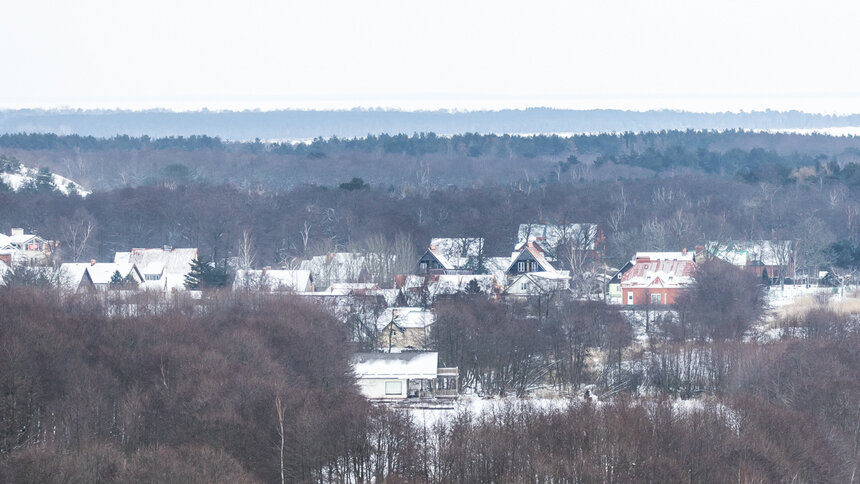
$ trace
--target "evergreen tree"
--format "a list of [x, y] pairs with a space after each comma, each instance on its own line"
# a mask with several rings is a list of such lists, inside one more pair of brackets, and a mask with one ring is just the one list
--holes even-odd
[[110, 284], [111, 288], [116, 288], [120, 286], [124, 283], [124, 279], [117, 269], [113, 274], [110, 280]]
[[198, 257], [192, 261], [189, 273], [185, 277], [185, 286], [190, 289], [199, 289], [215, 287], [222, 287], [227, 284], [229, 277], [226, 268], [216, 266], [210, 262], [202, 262]]
[[35, 191], [45, 193], [54, 191], [57, 188], [53, 180], [53, 176], [51, 172], [47, 167], [44, 167], [39, 169], [35, 178]]

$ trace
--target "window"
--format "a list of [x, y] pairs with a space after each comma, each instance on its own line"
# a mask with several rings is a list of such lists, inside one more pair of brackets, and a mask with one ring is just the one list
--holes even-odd
[[661, 294], [651, 294], [651, 303], [654, 304], [661, 304]]
[[160, 274], [146, 274], [145, 276], [145, 280], [150, 281], [158, 281], [160, 278]]
[[423, 260], [420, 264], [420, 270], [423, 272], [427, 272], [428, 270], [428, 262], [424, 261]]
[[398, 395], [402, 394], [402, 381], [385, 381], [385, 395]]
[[630, 292], [628, 294], [628, 304], [633, 304], [633, 294], [634, 293]]
[[522, 273], [527, 271], [527, 268], [526, 270], [527, 265], [526, 261], [518, 261], [517, 264], [517, 272], [518, 272]]

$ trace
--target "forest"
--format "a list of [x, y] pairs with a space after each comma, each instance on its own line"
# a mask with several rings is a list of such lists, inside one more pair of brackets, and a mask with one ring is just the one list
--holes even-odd
[[[643, 385], [631, 382], [635, 367], [597, 369], [585, 364], [564, 374], [572, 396], [546, 407], [533, 400], [505, 400], [481, 414], [465, 409], [448, 418], [422, 424], [403, 409], [370, 404], [358, 393], [347, 360], [352, 351], [345, 326], [320, 308], [295, 299], [219, 292], [204, 304], [175, 301], [147, 314], [107, 317], [99, 299], [36, 288], [0, 287], [0, 475], [2, 482], [651, 482], [849, 482], [855, 478], [860, 430], [859, 336], [840, 315], [819, 310], [793, 320], [798, 336], [758, 344], [731, 336], [685, 340], [665, 321], [654, 322], [655, 344], [632, 360], [655, 366], [640, 373], [649, 380]], [[440, 310], [440, 331], [492, 331], [501, 346], [479, 345], [481, 366], [466, 372], [488, 380], [487, 389], [520, 377], [493, 381], [506, 366], [515, 376], [568, 359], [568, 350], [593, 345], [612, 352], [630, 338], [628, 327], [606, 306], [569, 307], [537, 322], [478, 296], [465, 296], [447, 301]], [[589, 388], [601, 398], [577, 398], [581, 377], [595, 371], [607, 375]], [[468, 337], [459, 349], [442, 342], [446, 359], [471, 348]], [[691, 331], [708, 327], [704, 317], [690, 317]], [[675, 399], [691, 389], [697, 400]], [[508, 351], [511, 341], [524, 342], [516, 351]]]
[[[430, 342], [442, 365], [458, 366], [462, 385], [480, 402], [490, 402], [482, 413], [470, 406], [426, 423], [408, 409], [371, 404], [359, 392], [350, 365], [350, 356], [362, 348], [354, 324], [301, 297], [207, 288], [197, 297], [142, 295], [136, 311], [118, 311], [123, 295], [60, 292], [43, 280], [7, 277], [0, 294], [0, 482], [854, 482], [860, 457], [860, 341], [856, 317], [817, 301], [792, 315], [769, 312], [763, 279], [724, 264], [702, 262], [692, 285], [670, 310], [645, 307], [638, 323], [616, 306], [568, 295], [519, 301], [466, 293], [436, 299]], [[596, 223], [606, 240], [595, 266], [619, 267], [638, 251], [678, 251], [714, 241], [749, 240], [790, 241], [798, 273], [832, 272], [849, 281], [860, 273], [860, 146], [858, 138], [740, 132], [670, 131], [658, 133], [577, 136], [405, 135], [318, 139], [308, 143], [230, 142], [207, 136], [163, 138], [100, 138], [38, 134], [0, 134], [0, 172], [13, 172], [19, 164], [41, 169], [35, 181], [16, 191], [0, 185], [0, 232], [16, 227], [58, 243], [54, 256], [61, 261], [112, 260], [115, 252], [138, 247], [196, 247], [202, 260], [226, 268], [253, 245], [256, 266], [295, 267], [300, 260], [337, 251], [396, 255], [396, 261], [377, 283], [390, 288], [395, 275], [409, 273], [432, 237], [483, 237], [487, 256], [509, 256], [523, 223]], [[89, 195], [59, 193], [48, 175], [52, 170], [94, 189]], [[538, 395], [556, 395], [550, 405]]]

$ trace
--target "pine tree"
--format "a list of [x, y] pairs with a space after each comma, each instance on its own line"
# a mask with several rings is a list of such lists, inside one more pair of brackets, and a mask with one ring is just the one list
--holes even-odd
[[35, 180], [35, 190], [38, 192], [51, 192], [55, 190], [56, 186], [53, 180], [53, 176], [51, 172], [47, 167], [44, 167], [39, 169], [36, 175]]
[[230, 278], [225, 267], [216, 267], [212, 262], [202, 262], [198, 257], [192, 261], [189, 273], [185, 277], [185, 286], [190, 289], [200, 289], [212, 287], [224, 287]]
[[124, 283], [124, 279], [117, 269], [113, 274], [110, 280], [110, 285], [113, 289], [120, 286]]

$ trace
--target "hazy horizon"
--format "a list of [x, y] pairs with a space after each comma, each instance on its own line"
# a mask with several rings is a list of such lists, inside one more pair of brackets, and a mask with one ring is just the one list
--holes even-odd
[[101, 0], [64, 4], [36, 0], [9, 4], [0, 18], [0, 38], [7, 75], [0, 75], [0, 109], [32, 108], [131, 109], [211, 110], [346, 109], [363, 106], [409, 110], [460, 110], [519, 109], [534, 106], [570, 109], [680, 110], [694, 112], [733, 112], [773, 109], [833, 114], [860, 113], [860, 75], [855, 67], [860, 34], [853, 24], [860, 15], [858, 2], [726, 2], [703, 4], [665, 0], [652, 3], [621, 1], [581, 4], [554, 1], [441, 3], [426, 8], [384, 1], [316, 3], [262, 1], [249, 6], [227, 1], [150, 2], [145, 7]]

